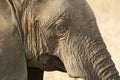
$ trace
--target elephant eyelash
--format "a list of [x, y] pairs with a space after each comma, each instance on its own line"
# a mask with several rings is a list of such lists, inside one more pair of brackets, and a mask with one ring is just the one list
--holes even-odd
[[65, 32], [62, 30], [67, 30], [68, 28], [68, 22], [66, 20], [62, 20], [64, 21], [57, 23], [55, 27], [56, 29], [56, 30], [61, 31]]
[[61, 18], [64, 14], [64, 12], [58, 16], [57, 19], [55, 19], [51, 22], [48, 23], [47, 28], [48, 29], [52, 29], [50, 28], [55, 27], [56, 23], [60, 18], [61, 20]]
[[[59, 28], [58, 30], [62, 30], [62, 28], [69, 26], [67, 24], [68, 24], [68, 21], [67, 21], [68, 19], [65, 18], [65, 17], [60, 17], [59, 19], [52, 23], [51, 26], [48, 27], [48, 29], [56, 29], [56, 28]], [[65, 26], [63, 27], [63, 26]], [[61, 29], [60, 28], [61, 28]]]

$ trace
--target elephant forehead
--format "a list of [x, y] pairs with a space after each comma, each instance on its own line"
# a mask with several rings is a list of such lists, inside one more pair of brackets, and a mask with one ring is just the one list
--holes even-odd
[[38, 15], [42, 23], [41, 24], [41, 25], [45, 25], [46, 23], [51, 22], [49, 23], [54, 22], [52, 21], [58, 19], [59, 16], [69, 8], [69, 2], [66, 0], [49, 0], [49, 1], [41, 5], [40, 8], [41, 8], [39, 13], [38, 14], [40, 15]]

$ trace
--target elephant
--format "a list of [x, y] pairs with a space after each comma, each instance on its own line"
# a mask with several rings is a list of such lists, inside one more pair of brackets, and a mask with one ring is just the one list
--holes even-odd
[[93, 11], [92, 10], [86, 0], [31, 0], [24, 2], [24, 11], [22, 17], [22, 28], [23, 40], [25, 52], [28, 68], [28, 80], [43, 80], [43, 75], [44, 71], [52, 71], [56, 70], [68, 73], [69, 76], [76, 79], [82, 78], [86, 80], [120, 80], [120, 78], [119, 73], [115, 67], [115, 65], [111, 58], [111, 56], [108, 51], [104, 41], [101, 35], [97, 25], [96, 18]]
[[69, 77], [77, 79], [82, 78], [86, 80], [120, 80], [120, 78], [119, 73], [115, 67], [115, 65], [111, 58], [111, 56], [108, 51], [104, 41], [97, 26], [96, 19], [94, 14], [92, 10], [86, 1], [87, 0], [0, 0], [0, 33], [3, 35], [0, 35], [0, 79], [5, 80], [43, 80], [43, 77], [44, 71], [54, 71], [56, 70], [68, 73]]

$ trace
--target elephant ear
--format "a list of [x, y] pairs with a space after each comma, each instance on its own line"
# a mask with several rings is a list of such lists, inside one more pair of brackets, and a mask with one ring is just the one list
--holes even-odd
[[45, 54], [41, 54], [38, 58], [37, 60], [39, 65], [40, 65], [40, 68], [47, 71], [53, 71], [58, 70], [59, 71], [66, 72], [64, 65], [62, 62], [57, 56], [51, 55], [48, 53], [43, 53]]
[[12, 19], [15, 26], [17, 26], [18, 30], [19, 30], [19, 34], [22, 40], [23, 33], [22, 29], [21, 25], [22, 27], [21, 22], [22, 14], [22, 10], [21, 3], [22, 5], [22, 0], [6, 0], [6, 1], [10, 7], [12, 16]]

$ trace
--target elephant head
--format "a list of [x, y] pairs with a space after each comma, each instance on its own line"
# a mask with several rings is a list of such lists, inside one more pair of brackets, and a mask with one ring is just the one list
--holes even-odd
[[28, 66], [40, 68], [40, 69], [49, 71], [56, 70], [63, 71], [68, 73], [70, 77], [77, 78], [83, 78], [89, 80], [119, 80], [120, 78], [113, 62], [109, 53], [106, 48], [106, 46], [103, 40], [99, 31], [96, 23], [96, 19], [93, 12], [87, 3], [86, 0], [31, 0], [26, 8], [22, 18], [22, 26], [24, 37], [23, 36], [24, 41], [24, 45], [28, 63]]

